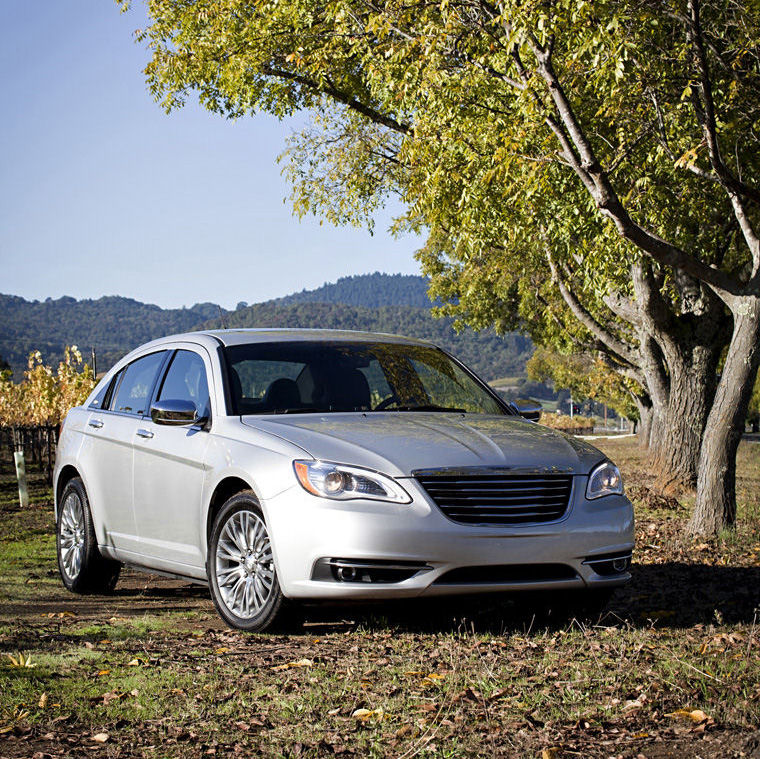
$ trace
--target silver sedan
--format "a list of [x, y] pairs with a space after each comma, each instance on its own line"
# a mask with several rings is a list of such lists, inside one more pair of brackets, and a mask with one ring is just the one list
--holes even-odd
[[83, 405], [70, 411], [62, 428], [55, 472], [57, 540], [60, 573], [65, 586], [76, 593], [112, 591], [123, 564], [208, 584], [218, 612], [231, 627], [264, 631], [300, 602], [319, 599], [374, 599], [529, 590], [559, 591], [580, 603], [601, 597], [628, 580], [633, 538], [633, 513], [616, 466], [594, 447], [524, 419], [461, 363], [432, 344], [402, 337], [356, 332], [269, 329], [207, 331], [168, 337], [143, 345], [115, 364]]

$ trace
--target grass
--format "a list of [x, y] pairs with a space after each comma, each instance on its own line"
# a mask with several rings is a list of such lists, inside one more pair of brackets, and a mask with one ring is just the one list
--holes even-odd
[[[25, 513], [15, 508], [11, 470], [0, 470], [0, 596], [9, 601], [0, 607], [0, 756], [73, 755], [121, 757], [254, 756], [492, 756], [689, 757], [751, 756], [758, 746], [760, 712], [760, 445], [743, 443], [739, 454], [739, 529], [705, 542], [682, 537], [689, 505], [653, 494], [645, 460], [632, 439], [597, 441], [622, 468], [637, 507], [637, 549], [633, 583], [617, 593], [605, 617], [590, 621], [539, 622], [523, 598], [384, 605], [378, 608], [310, 609], [306, 625], [288, 635], [246, 635], [226, 629], [217, 618], [204, 589], [126, 571], [115, 597], [75, 597], [65, 592], [56, 577], [50, 493], [36, 481], [34, 503]], [[31, 666], [15, 666], [20, 651]]]

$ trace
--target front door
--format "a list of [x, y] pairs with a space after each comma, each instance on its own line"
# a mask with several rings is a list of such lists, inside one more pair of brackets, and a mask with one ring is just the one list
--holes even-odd
[[[205, 526], [201, 524], [203, 487], [206, 472], [205, 463], [209, 439], [208, 424], [176, 427], [156, 424], [146, 417], [136, 432], [134, 443], [133, 502], [141, 553], [150, 559], [149, 564], [157, 568], [202, 576], [204, 571], [201, 548], [201, 540]], [[202, 348], [176, 350], [157, 394], [157, 400], [186, 400], [194, 403], [199, 416], [210, 420], [208, 379], [210, 367], [208, 354]]]
[[103, 527], [103, 535], [98, 536], [100, 542], [117, 549], [127, 561], [140, 551], [133, 505], [133, 441], [152, 393], [161, 367], [167, 356], [167, 351], [159, 351], [139, 358], [129, 364], [115, 377], [103, 408], [91, 412], [85, 430], [85, 437], [80, 457], [92, 510], [96, 516], [95, 522]]

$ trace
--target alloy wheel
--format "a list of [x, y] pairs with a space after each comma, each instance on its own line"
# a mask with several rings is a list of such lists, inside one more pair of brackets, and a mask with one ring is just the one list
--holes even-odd
[[77, 492], [69, 492], [62, 506], [60, 529], [60, 544], [62, 565], [67, 574], [72, 580], [78, 577], [80, 573], [85, 545], [85, 532], [84, 511], [82, 502]]
[[271, 544], [265, 524], [260, 516], [250, 510], [241, 510], [232, 514], [221, 531], [216, 547], [215, 566], [217, 583], [222, 600], [230, 612], [243, 619], [249, 619], [261, 613], [272, 595], [275, 574]]

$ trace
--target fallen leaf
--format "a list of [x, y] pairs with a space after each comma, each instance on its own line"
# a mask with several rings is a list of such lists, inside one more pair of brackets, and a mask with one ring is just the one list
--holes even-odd
[[48, 700], [48, 694], [45, 692], [43, 692], [40, 697], [38, 704], [39, 708], [43, 709], [46, 707]]
[[28, 668], [33, 668], [37, 666], [36, 664], [32, 663], [31, 654], [25, 654], [19, 651], [15, 655], [11, 654], [5, 654], [13, 667]]
[[295, 668], [310, 667], [314, 665], [313, 661], [309, 659], [302, 659], [300, 660], [283, 664], [273, 667], [273, 671], [283, 671], [288, 669]]
[[562, 751], [561, 747], [555, 747], [548, 747], [542, 749], [542, 759], [556, 759], [561, 756]]
[[380, 708], [374, 710], [370, 710], [365, 708], [361, 708], [356, 710], [352, 713], [352, 717], [357, 720], [365, 723], [374, 720], [381, 721], [384, 717], [384, 710]]
[[703, 710], [697, 709], [693, 710], [685, 709], [679, 709], [664, 715], [676, 719], [688, 720], [694, 723], [712, 722], [712, 720]]
[[109, 734], [105, 732], [101, 732], [96, 734], [92, 736], [92, 740], [99, 743], [106, 743], [109, 739]]
[[503, 697], [508, 694], [508, 688], [503, 688], [505, 689], [500, 689], [495, 691], [489, 696], [485, 699], [487, 703], [491, 703], [502, 698]]

